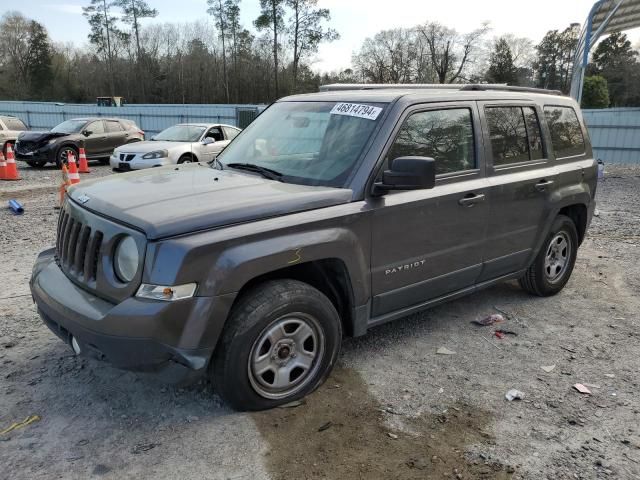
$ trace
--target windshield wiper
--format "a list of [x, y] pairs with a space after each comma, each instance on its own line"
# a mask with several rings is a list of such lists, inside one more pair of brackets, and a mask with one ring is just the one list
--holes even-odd
[[281, 172], [254, 164], [246, 163], [230, 163], [225, 166], [232, 168], [261, 174], [265, 178], [273, 180], [282, 181], [283, 174]]

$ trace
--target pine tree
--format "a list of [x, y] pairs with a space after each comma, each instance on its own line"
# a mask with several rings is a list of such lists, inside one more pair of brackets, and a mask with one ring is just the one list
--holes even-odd
[[507, 41], [503, 38], [499, 38], [495, 43], [492, 51], [490, 55], [490, 65], [487, 74], [487, 80], [492, 83], [505, 83], [511, 85], [516, 85], [518, 80], [517, 75], [517, 69], [514, 63], [512, 51]]

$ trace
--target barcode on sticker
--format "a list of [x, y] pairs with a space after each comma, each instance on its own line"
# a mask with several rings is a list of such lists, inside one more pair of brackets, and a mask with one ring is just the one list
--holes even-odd
[[330, 113], [334, 115], [343, 115], [350, 116], [372, 120], [376, 120], [383, 108], [360, 104], [344, 103], [337, 103], [332, 109]]

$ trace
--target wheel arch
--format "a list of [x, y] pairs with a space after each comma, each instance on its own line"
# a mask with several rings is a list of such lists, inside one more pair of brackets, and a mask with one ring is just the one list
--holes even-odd
[[350, 275], [347, 266], [343, 260], [334, 257], [315, 260], [285, 267], [262, 274], [248, 280], [240, 289], [231, 308], [233, 308], [242, 297], [257, 286], [268, 281], [289, 279], [301, 281], [315, 288], [325, 295], [331, 301], [339, 315], [342, 323], [343, 331], [351, 337], [354, 333], [355, 311], [355, 299]]
[[183, 152], [178, 158], [178, 163], [182, 163], [185, 159], [189, 158], [194, 162], [199, 162], [199, 160], [197, 156], [194, 152]]
[[588, 210], [586, 205], [582, 203], [577, 203], [563, 207], [559, 210], [558, 215], [564, 215], [570, 218], [575, 224], [578, 235], [578, 243], [580, 246], [585, 238], [588, 220]]

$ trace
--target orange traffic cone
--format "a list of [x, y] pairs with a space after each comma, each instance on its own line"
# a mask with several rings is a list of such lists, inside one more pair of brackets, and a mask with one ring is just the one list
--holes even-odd
[[71, 183], [69, 177], [69, 173], [66, 165], [62, 164], [62, 178], [63, 182], [59, 188], [59, 197], [60, 207], [62, 207], [64, 200], [65, 195], [68, 187]]
[[6, 166], [4, 180], [20, 180], [19, 172], [18, 172], [13, 151], [11, 145], [7, 145], [7, 151]]
[[74, 153], [69, 153], [67, 158], [68, 164], [68, 177], [72, 185], [80, 182], [80, 178], [77, 167], [76, 159]]
[[6, 175], [6, 161], [4, 156], [1, 150], [0, 151], [0, 180], [4, 180]]
[[90, 171], [87, 160], [84, 147], [80, 147], [79, 154], [79, 170], [78, 170], [80, 174], [90, 173]]

